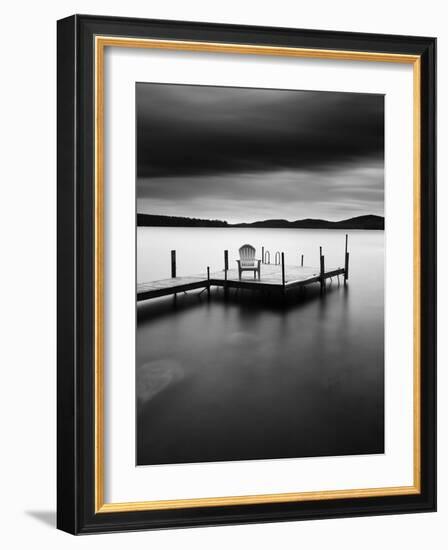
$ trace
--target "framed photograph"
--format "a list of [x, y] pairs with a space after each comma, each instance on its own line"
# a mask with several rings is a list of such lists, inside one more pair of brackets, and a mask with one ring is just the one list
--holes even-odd
[[58, 22], [58, 527], [72, 534], [433, 511], [436, 506], [435, 427], [436, 249], [435, 232], [435, 38], [431, 38], [74, 15]]

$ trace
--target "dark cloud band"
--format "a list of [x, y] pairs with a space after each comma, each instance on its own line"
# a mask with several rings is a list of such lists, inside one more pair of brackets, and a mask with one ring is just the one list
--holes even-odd
[[212, 87], [139, 83], [136, 88], [137, 106], [137, 165], [138, 177], [166, 177], [192, 175], [216, 174], [301, 169], [322, 171], [333, 167], [335, 163], [357, 163], [361, 159], [377, 159], [382, 157], [384, 144], [383, 129], [384, 101], [382, 95]]

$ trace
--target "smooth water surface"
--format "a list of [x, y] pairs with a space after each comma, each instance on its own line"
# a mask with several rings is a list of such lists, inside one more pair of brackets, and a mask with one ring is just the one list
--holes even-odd
[[[305, 292], [288, 295], [286, 301], [250, 291], [231, 292], [226, 301], [222, 289], [213, 289], [210, 300], [197, 291], [174, 298], [170, 296], [138, 304], [137, 313], [137, 464], [151, 464], [377, 453], [384, 453], [384, 233], [380, 231], [349, 231], [350, 277], [346, 288], [335, 279], [325, 294], [320, 294], [318, 285], [308, 286]], [[330, 230], [205, 228], [148, 228], [137, 229], [137, 278], [142, 282], [170, 277], [170, 250], [177, 250], [177, 272], [178, 276], [204, 273], [209, 265], [212, 271], [223, 269], [223, 251], [228, 248], [230, 267], [235, 267], [239, 247], [246, 242], [254, 245], [261, 257], [261, 246], [270, 251], [272, 262], [276, 251], [284, 251], [287, 265], [297, 264], [304, 253], [305, 265], [318, 266], [320, 245], [328, 267], [343, 266], [345, 231]]]

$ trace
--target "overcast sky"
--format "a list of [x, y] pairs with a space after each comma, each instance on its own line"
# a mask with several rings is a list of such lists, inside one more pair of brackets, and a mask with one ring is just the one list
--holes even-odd
[[137, 133], [137, 212], [227, 220], [231, 223], [276, 218], [295, 220], [309, 217], [336, 220], [364, 214], [384, 215], [384, 99], [382, 95], [215, 87], [138, 83], [136, 89]]

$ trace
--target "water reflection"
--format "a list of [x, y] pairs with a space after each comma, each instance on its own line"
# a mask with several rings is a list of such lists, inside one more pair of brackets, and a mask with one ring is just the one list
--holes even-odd
[[317, 285], [304, 292], [296, 292], [283, 301], [277, 297], [247, 292], [230, 292], [227, 297], [219, 290], [213, 292], [210, 300], [196, 294], [155, 300], [138, 307], [137, 359], [138, 431], [138, 464], [151, 464], [371, 453], [383, 452], [383, 377], [382, 332], [370, 329], [369, 337], [374, 339], [375, 345], [365, 346], [365, 337], [357, 339], [359, 319], [353, 321], [349, 287], [333, 285], [322, 296]]

